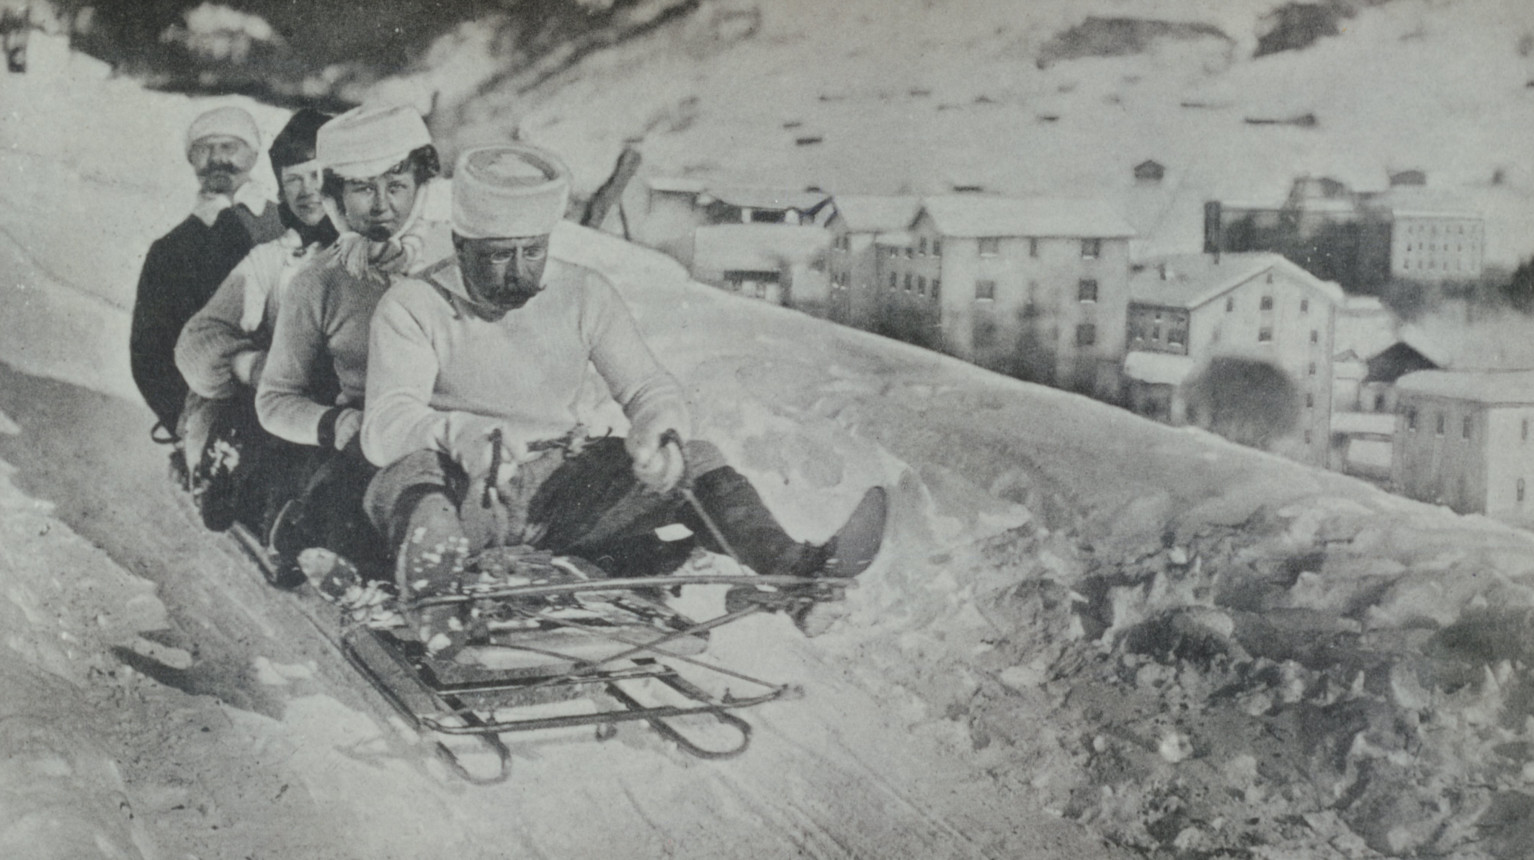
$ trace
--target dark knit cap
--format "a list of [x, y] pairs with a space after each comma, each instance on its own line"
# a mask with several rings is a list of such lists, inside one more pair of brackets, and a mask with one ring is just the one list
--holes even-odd
[[268, 152], [270, 161], [280, 186], [282, 168], [306, 162], [315, 158], [315, 146], [318, 129], [331, 119], [331, 115], [309, 108], [302, 108], [295, 113], [274, 139]]

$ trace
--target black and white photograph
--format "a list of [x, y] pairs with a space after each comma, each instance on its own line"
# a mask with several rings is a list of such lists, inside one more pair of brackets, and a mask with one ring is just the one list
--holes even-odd
[[584, 858], [1022, 860], [1527, 860], [1534, 850], [1534, 6], [1526, 0], [354, 0], [0, 0], [0, 857], [42, 860], [576, 860]]

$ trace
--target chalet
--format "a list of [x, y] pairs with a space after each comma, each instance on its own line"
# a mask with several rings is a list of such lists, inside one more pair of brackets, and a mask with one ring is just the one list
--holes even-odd
[[1118, 366], [1122, 360], [1131, 228], [1113, 208], [1096, 201], [1006, 198], [984, 195], [945, 195], [925, 199], [907, 230], [880, 234], [876, 239], [880, 285], [875, 330], [1020, 377], [1111, 398], [1118, 394]]
[[898, 233], [910, 226], [921, 204], [915, 197], [894, 197], [838, 195], [833, 200], [833, 212], [827, 225], [831, 233], [831, 247], [828, 266], [830, 285], [829, 319], [863, 329], [873, 330], [877, 318], [879, 263], [874, 241], [879, 234]]
[[1188, 421], [1185, 383], [1214, 358], [1228, 356], [1262, 361], [1283, 371], [1296, 387], [1301, 413], [1297, 431], [1274, 447], [1296, 460], [1326, 465], [1329, 436], [1334, 325], [1345, 296], [1336, 284], [1320, 280], [1276, 253], [1240, 254], [1171, 256], [1143, 267], [1131, 276], [1126, 330], [1127, 354], [1124, 361], [1125, 394], [1131, 409], [1174, 423]]
[[1147, 160], [1133, 166], [1133, 177], [1138, 182], [1153, 183], [1163, 181], [1165, 174], [1165, 166], [1154, 160]]
[[1389, 480], [1393, 463], [1396, 403], [1396, 382], [1404, 375], [1422, 370], [1437, 369], [1437, 365], [1404, 342], [1397, 341], [1366, 359], [1353, 350], [1346, 350], [1333, 358], [1332, 446], [1329, 466], [1335, 470], [1379, 481]]
[[706, 223], [714, 225], [733, 224], [761, 224], [810, 225], [824, 226], [832, 211], [830, 195], [822, 191], [788, 191], [773, 189], [741, 188], [711, 188], [696, 197], [696, 206], [703, 211]]
[[1534, 440], [1530, 432], [1534, 419], [1534, 370], [1502, 371], [1428, 371], [1406, 374], [1397, 382], [1398, 398], [1392, 480], [1397, 491], [1415, 499], [1445, 505], [1460, 513], [1479, 513], [1522, 527], [1534, 526], [1534, 499], [1529, 498], [1529, 484], [1534, 481]]

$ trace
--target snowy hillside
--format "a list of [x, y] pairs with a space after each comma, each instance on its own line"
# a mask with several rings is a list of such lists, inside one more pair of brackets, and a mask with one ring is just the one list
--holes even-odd
[[[0, 610], [6, 652], [0, 730], [0, 856], [57, 857], [755, 857], [996, 857], [1519, 858], [1534, 841], [1534, 541], [1528, 534], [1387, 495], [1367, 485], [874, 337], [694, 284], [667, 258], [576, 227], [561, 233], [556, 251], [607, 272], [631, 305], [647, 337], [697, 402], [699, 433], [724, 447], [795, 534], [819, 540], [870, 482], [895, 489], [891, 550], [850, 595], [842, 625], [809, 642], [776, 616], [720, 634], [709, 653], [741, 670], [803, 683], [806, 697], [761, 708], [756, 746], [734, 762], [688, 762], [642, 731], [603, 745], [573, 734], [518, 745], [510, 784], [475, 790], [451, 779], [320, 641], [291, 596], [267, 589], [225, 542], [198, 529], [173, 505], [147, 415], [126, 381], [125, 315], [143, 249], [180, 217], [192, 188], [176, 144], [185, 121], [212, 103], [144, 92], [62, 52], [8, 87], [0, 140], [0, 242]], [[571, 149], [582, 186], [599, 182], [617, 138], [575, 134], [575, 117], [622, 117], [661, 96], [578, 79], [537, 106], [523, 119], [530, 136]], [[1061, 74], [1124, 62], [1184, 64], [1181, 52], [1127, 60], [1055, 62], [1046, 72], [1007, 59], [1020, 82], [953, 69], [909, 84], [838, 72], [843, 91], [906, 93], [868, 100], [868, 129], [899, 130], [893, 103], [914, 88], [1021, 99]], [[800, 17], [765, 16], [731, 63], [797, 81], [768, 50], [855, 29], [858, 6], [783, 3]], [[1023, 36], [988, 3], [972, 14], [875, 21], [863, 49], [920, 48], [926, 33], [961, 23], [982, 60]], [[702, 96], [693, 126], [653, 139], [651, 163], [685, 168], [689, 150], [734, 172], [757, 162]], [[730, 116], [789, 115], [808, 125], [840, 117], [804, 78], [801, 101], [769, 93]], [[708, 91], [711, 52], [677, 61], [674, 77]], [[1408, 7], [1435, 21], [1442, 4], [1377, 9], [1384, 23]], [[661, 74], [658, 59], [631, 60], [635, 80]], [[913, 183], [937, 168], [911, 160]]]
[[[977, 0], [933, 2], [717, 0], [663, 29], [593, 56], [545, 83], [517, 76], [482, 94], [443, 89], [438, 120], [467, 139], [502, 136], [512, 129], [568, 154], [590, 188], [604, 176], [625, 140], [639, 139], [652, 174], [701, 176], [722, 182], [793, 188], [815, 185], [844, 193], [935, 193], [966, 184], [1010, 194], [1100, 195], [1117, 203], [1140, 231], [1147, 250], [1198, 251], [1205, 199], [1279, 202], [1297, 173], [1333, 175], [1366, 190], [1384, 186], [1387, 170], [1424, 169], [1432, 186], [1463, 193], [1486, 210], [1489, 262], [1508, 266], [1534, 251], [1534, 158], [1522, 141], [1534, 123], [1534, 58], [1528, 54], [1534, 7], [1520, 0], [1398, 0], [1365, 7], [1311, 47], [1253, 58], [1259, 35], [1272, 28], [1276, 0], [1209, 3], [1172, 0], [1055, 0], [1022, 4]], [[1062, 35], [1094, 18], [1142, 21], [1136, 54], [1060, 58]], [[1151, 158], [1168, 167], [1163, 183], [1136, 186], [1130, 167]], [[1317, 119], [1311, 127], [1249, 123], [1308, 115]], [[423, 91], [442, 88], [429, 71], [415, 81]], [[1122, 38], [1098, 50], [1124, 50]]]

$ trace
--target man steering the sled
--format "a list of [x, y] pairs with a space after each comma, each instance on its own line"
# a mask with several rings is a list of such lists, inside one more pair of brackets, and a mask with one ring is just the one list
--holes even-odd
[[[749, 482], [708, 442], [689, 439], [689, 412], [679, 383], [661, 367], [641, 338], [628, 309], [606, 278], [585, 266], [549, 257], [550, 235], [567, 210], [571, 174], [556, 156], [532, 146], [509, 143], [463, 152], [455, 170], [451, 222], [455, 254], [393, 285], [380, 301], [371, 324], [362, 449], [381, 470], [368, 486], [364, 504], [370, 519], [396, 553], [396, 580], [404, 599], [448, 593], [460, 587], [470, 554], [490, 545], [523, 545], [598, 561], [615, 577], [669, 572], [685, 560], [693, 542], [665, 543], [653, 534], [661, 526], [681, 522], [707, 550], [729, 552], [758, 574], [828, 577], [856, 576], [872, 561], [884, 523], [883, 496], [871, 494], [840, 533], [824, 545], [803, 544], [786, 534]], [[574, 409], [588, 363], [594, 367], [631, 423], [627, 436], [583, 442]], [[453, 610], [439, 607], [416, 618], [422, 639], [434, 650], [458, 643]]]

